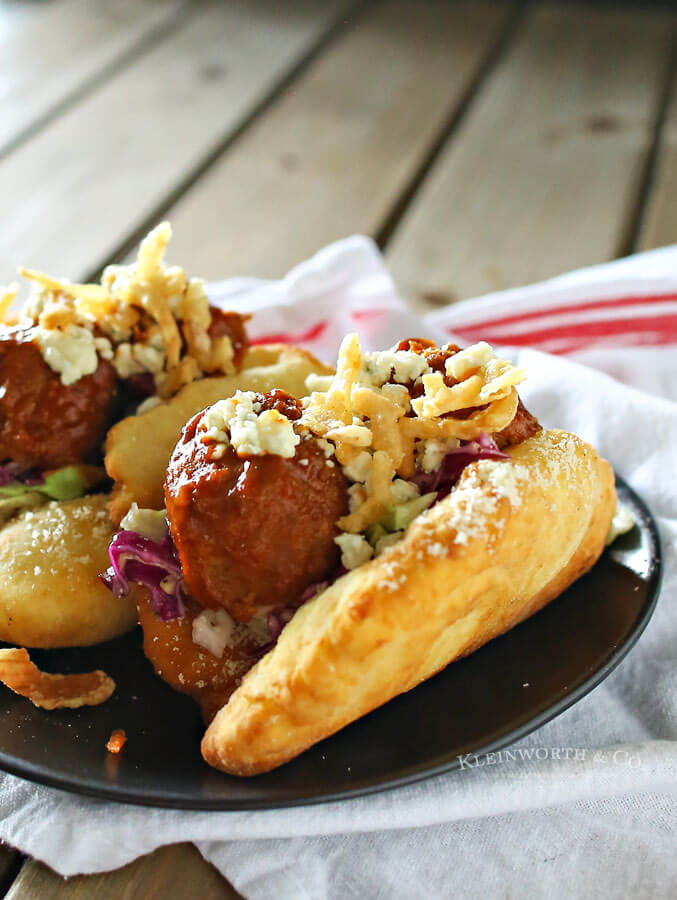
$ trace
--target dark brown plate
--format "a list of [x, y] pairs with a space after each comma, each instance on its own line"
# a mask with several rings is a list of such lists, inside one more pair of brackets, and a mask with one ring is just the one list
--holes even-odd
[[[198, 711], [190, 700], [173, 692], [155, 675], [141, 651], [139, 633], [94, 648], [33, 652], [36, 662], [47, 670], [68, 672], [102, 668], [115, 678], [118, 687], [112, 699], [98, 708], [46, 712], [0, 687], [0, 768], [31, 780], [83, 794], [138, 804], [196, 809], [241, 809], [286, 806], [364, 794], [407, 783], [459, 767], [460, 755], [492, 751], [512, 743], [566, 709], [600, 683], [629, 651], [648, 622], [656, 603], [661, 573], [660, 545], [654, 521], [641, 500], [619, 479], [619, 499], [633, 510], [638, 526], [608, 549], [593, 569], [539, 614], [409, 693], [399, 697], [270, 774], [241, 780], [212, 771], [200, 757], [199, 744], [203, 729]], [[118, 757], [105, 752], [106, 742], [114, 728], [125, 728], [129, 740]]]

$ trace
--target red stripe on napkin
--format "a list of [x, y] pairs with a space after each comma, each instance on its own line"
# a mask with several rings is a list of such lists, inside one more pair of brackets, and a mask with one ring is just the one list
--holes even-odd
[[470, 331], [464, 327], [452, 329], [456, 333], [464, 337], [475, 339], [481, 338], [490, 342], [503, 343], [518, 346], [532, 346], [556, 339], [569, 338], [567, 339], [586, 338], [588, 343], [595, 343], [595, 339], [618, 335], [645, 335], [653, 334], [660, 343], [667, 343], [677, 339], [677, 313], [663, 316], [638, 317], [615, 320], [596, 320], [580, 323], [573, 323], [507, 336], [489, 333], [484, 329], [479, 333]]
[[531, 344], [535, 348], [554, 355], [567, 355], [591, 348], [602, 349], [608, 347], [616, 350], [623, 347], [674, 346], [677, 341], [677, 336], [673, 334], [663, 334], [654, 332], [638, 333], [629, 333], [623, 336], [623, 341], [616, 340], [608, 341], [597, 339], [582, 338], [549, 342], [545, 342], [541, 344]]
[[387, 308], [375, 308], [373, 309], [357, 310], [351, 311], [350, 316], [356, 321], [373, 320], [392, 313], [392, 310]]
[[283, 343], [294, 344], [308, 342], [319, 339], [328, 327], [329, 323], [325, 320], [310, 327], [304, 331], [295, 333], [274, 333], [258, 337], [251, 340], [251, 345], [257, 345], [269, 343]]
[[[658, 295], [645, 295], [616, 298], [608, 298], [550, 307], [544, 307], [536, 310], [480, 321], [464, 323], [463, 331], [491, 328], [504, 325], [511, 325], [548, 316], [612, 308], [626, 307], [635, 305], [640, 306], [646, 303], [656, 304], [673, 302], [677, 302], [677, 293]], [[457, 327], [456, 332], [462, 333]]]

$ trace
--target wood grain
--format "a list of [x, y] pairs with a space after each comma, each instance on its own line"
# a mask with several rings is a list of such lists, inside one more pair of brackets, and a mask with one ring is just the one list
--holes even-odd
[[612, 258], [618, 253], [636, 208], [669, 54], [673, 17], [594, 9], [578, 6], [536, 8], [528, 16], [516, 40], [492, 74], [458, 131], [453, 135], [396, 230], [388, 248], [388, 259], [400, 288], [420, 307], [427, 298], [441, 303], [537, 280], [580, 266]]
[[664, 124], [661, 132], [655, 172], [646, 209], [639, 236], [639, 249], [648, 249], [677, 242], [677, 68], [673, 76], [669, 101]]
[[126, 238], [219, 147], [220, 143], [237, 129], [332, 24], [346, 0], [315, 4], [310, 0], [298, 0], [280, 5], [271, 0], [233, 0], [207, 6], [163, 41], [41, 131], [0, 165], [0, 195], [5, 213], [0, 224], [0, 283], [11, 278], [18, 262], [79, 279], [107, 260]]
[[182, 0], [75, 0], [60, 0], [60, 2], [22, 4], [23, 15], [13, 15], [10, 7], [0, 5], [0, 155], [37, 123], [112, 67], [120, 65], [123, 58], [177, 19], [177, 13], [188, 5]]
[[376, 233], [397, 202], [466, 92], [506, 21], [505, 9], [481, 3], [454, 4], [395, 0], [364, 13], [225, 154], [167, 214], [175, 226], [174, 258], [194, 272], [210, 277], [240, 274], [278, 276], [327, 242], [354, 232]]
[[26, 861], [5, 900], [198, 900], [237, 900], [241, 897], [217, 871], [201, 857], [195, 847], [189, 844], [180, 844], [162, 848], [114, 872], [63, 879], [43, 864], [34, 860]]

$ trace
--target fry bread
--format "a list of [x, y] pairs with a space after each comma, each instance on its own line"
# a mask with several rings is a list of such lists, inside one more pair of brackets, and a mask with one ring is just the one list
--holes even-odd
[[108, 547], [114, 532], [107, 513], [108, 495], [91, 495], [65, 502], [53, 502], [21, 514], [0, 529], [0, 640], [29, 647], [57, 647], [89, 645], [120, 636], [136, 624], [136, 607], [133, 597], [117, 598], [100, 582], [98, 575], [109, 566]]
[[251, 347], [245, 355], [242, 369], [235, 376], [211, 377], [193, 382], [182, 389], [175, 397], [143, 414], [126, 418], [112, 428], [107, 438], [105, 463], [108, 474], [116, 483], [110, 508], [111, 519], [118, 525], [134, 501], [143, 508], [160, 509], [164, 507], [163, 483], [168, 462], [185, 423], [196, 413], [220, 399], [232, 396], [237, 389], [263, 392], [279, 388], [296, 397], [306, 395], [305, 380], [310, 373], [329, 374], [334, 371], [304, 350], [280, 344]]
[[415, 520], [404, 538], [375, 559], [348, 573], [299, 610], [283, 631], [276, 646], [254, 666], [209, 727], [201, 744], [207, 763], [235, 775], [252, 775], [273, 769], [397, 695], [408, 690], [538, 611], [593, 565], [601, 553], [616, 503], [613, 473], [609, 464], [581, 439], [561, 431], [545, 431], [508, 450], [514, 462], [484, 460], [468, 466], [449, 496]]

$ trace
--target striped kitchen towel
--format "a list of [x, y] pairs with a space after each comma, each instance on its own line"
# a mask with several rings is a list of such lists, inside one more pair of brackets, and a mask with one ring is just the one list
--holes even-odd
[[370, 239], [356, 235], [328, 246], [278, 281], [234, 279], [209, 286], [214, 301], [253, 314], [250, 330], [256, 343], [276, 341], [302, 345], [321, 358], [333, 360], [344, 333], [357, 330], [366, 349], [384, 348], [407, 336], [421, 335], [462, 344], [483, 340], [501, 347], [530, 348], [551, 354], [565, 355], [599, 369], [624, 382], [660, 395], [677, 399], [677, 244], [569, 273], [537, 284], [503, 291], [453, 304], [423, 317], [412, 314], [397, 292], [382, 256]]

